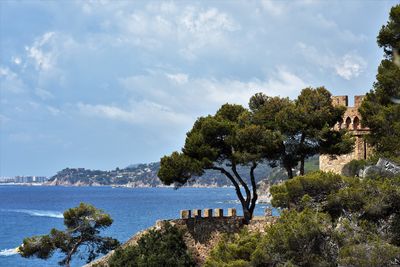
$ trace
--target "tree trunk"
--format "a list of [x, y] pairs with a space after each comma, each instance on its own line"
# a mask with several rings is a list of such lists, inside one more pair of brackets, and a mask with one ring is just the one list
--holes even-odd
[[293, 177], [293, 171], [291, 167], [292, 166], [286, 166], [285, 168], [287, 172], [288, 176], [288, 179], [292, 179]]
[[254, 171], [257, 166], [257, 163], [253, 162], [253, 164], [250, 170], [250, 176], [252, 187], [253, 194], [252, 196], [250, 208], [249, 211], [250, 209], [251, 216], [253, 216], [253, 214], [256, 204], [257, 198], [258, 200], [257, 188], [257, 184], [256, 186]]
[[244, 222], [246, 225], [249, 224], [252, 218], [252, 212], [250, 212], [250, 210], [246, 207], [241, 206], [243, 207]]
[[304, 169], [305, 157], [304, 153], [305, 153], [303, 149], [304, 149], [305, 135], [304, 131], [301, 136], [300, 144], [302, 151], [302, 153], [300, 163], [300, 175], [304, 175]]
[[305, 160], [304, 156], [302, 156], [300, 162], [300, 175], [304, 175], [305, 173], [304, 164], [305, 166]]
[[246, 194], [246, 206], [248, 206], [250, 202], [251, 198], [251, 194], [249, 188], [242, 178], [240, 176], [238, 172], [237, 173], [236, 164], [234, 163], [232, 163], [232, 168], [231, 168], [235, 176], [238, 180], [241, 185], [244, 189]]

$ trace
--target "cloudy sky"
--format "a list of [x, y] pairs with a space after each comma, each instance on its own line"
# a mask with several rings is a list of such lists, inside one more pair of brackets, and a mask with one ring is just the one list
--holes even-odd
[[180, 148], [183, 144], [185, 135], [197, 117], [213, 113], [222, 104], [228, 102], [246, 105], [250, 96], [261, 91], [267, 94], [294, 97], [306, 86], [325, 86], [335, 95], [350, 95], [363, 94], [370, 89], [383, 53], [376, 45], [376, 34], [387, 20], [389, 9], [398, 1], [298, 1], [292, 2], [276, 1], [179, 1], [175, 2], [119, 1], [15, 1], [2, 0], [0, 7], [0, 176], [27, 175], [51, 175], [65, 167], [80, 167], [102, 169], [111, 169], [135, 163], [158, 161], [160, 157]]

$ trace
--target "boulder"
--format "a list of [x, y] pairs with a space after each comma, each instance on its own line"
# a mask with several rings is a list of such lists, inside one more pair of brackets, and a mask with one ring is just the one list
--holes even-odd
[[397, 164], [392, 161], [389, 160], [384, 158], [380, 158], [377, 163], [376, 165], [369, 166], [364, 169], [362, 175], [362, 177], [372, 177], [370, 178], [379, 177], [387, 177], [389, 178], [394, 177], [400, 175], [400, 165]]

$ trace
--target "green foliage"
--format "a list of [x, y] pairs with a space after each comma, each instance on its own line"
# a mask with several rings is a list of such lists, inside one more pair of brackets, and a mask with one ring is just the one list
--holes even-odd
[[184, 240], [182, 231], [166, 222], [160, 230], [151, 230], [139, 239], [137, 245], [131, 246], [124, 248], [118, 248], [110, 259], [108, 263], [110, 267], [156, 267], [160, 266], [169, 267], [185, 267], [196, 266], [188, 251]]
[[18, 248], [22, 257], [37, 257], [43, 259], [48, 259], [57, 250], [66, 255], [58, 264], [69, 266], [72, 256], [77, 253], [80, 247], [85, 246], [88, 254], [87, 263], [96, 258], [100, 254], [104, 254], [118, 246], [119, 242], [115, 239], [108, 237], [100, 237], [100, 230], [109, 227], [113, 221], [109, 215], [104, 213], [100, 210], [89, 204], [81, 203], [77, 207], [69, 209], [64, 212], [64, 224], [67, 229], [63, 231], [52, 229], [49, 235], [37, 236], [23, 239], [23, 244]]
[[336, 174], [323, 172], [317, 171], [319, 172], [310, 173], [304, 176], [299, 176], [286, 181], [281, 184], [272, 186], [270, 190], [272, 197], [273, 197], [271, 202], [273, 206], [283, 208], [291, 208], [302, 209], [305, 202], [304, 196], [309, 196], [307, 203], [311, 203], [312, 202], [319, 206], [326, 202], [328, 195], [344, 186], [345, 182], [341, 176]]
[[391, 216], [400, 212], [400, 178], [396, 178], [394, 179], [386, 179], [374, 180], [370, 179], [356, 180], [348, 186], [341, 189], [335, 193], [331, 194], [328, 199], [327, 209], [333, 213], [334, 211], [349, 212], [357, 214], [359, 218], [367, 219], [373, 221], [381, 219], [389, 219]]
[[399, 40], [400, 24], [400, 5], [396, 5], [391, 9], [388, 23], [382, 27], [377, 39], [379, 46], [384, 48], [387, 58], [382, 61], [379, 67], [373, 89], [367, 94], [359, 110], [363, 118], [362, 123], [371, 129], [371, 133], [369, 136], [369, 142], [373, 145], [377, 152], [387, 157], [400, 157], [400, 104], [396, 103], [396, 99], [400, 99], [400, 71], [399, 54], [400, 44]]
[[245, 229], [238, 234], [230, 235], [225, 235], [219, 243], [214, 247], [209, 256], [204, 266], [207, 267], [245, 267], [250, 266], [251, 256], [256, 248], [261, 235], [260, 233], [250, 233]]
[[350, 246], [344, 247], [340, 250], [340, 259], [339, 264], [343, 266], [351, 266], [370, 267], [393, 266], [398, 266], [400, 257], [400, 248], [383, 241], [379, 240], [377, 241], [372, 241], [360, 244], [355, 244]]
[[358, 176], [359, 172], [367, 166], [370, 165], [372, 165], [371, 162], [370, 162], [366, 160], [353, 160], [346, 164], [345, 164], [342, 170], [342, 175], [349, 177], [351, 177]]
[[329, 216], [325, 214], [316, 212], [306, 208], [303, 212], [289, 211], [285, 211], [277, 223], [272, 225], [266, 232], [258, 245], [256, 250], [252, 256], [252, 262], [253, 266], [285, 266], [289, 265], [296, 266], [336, 266], [337, 250], [337, 245], [330, 237], [333, 230], [331, 220]]
[[[279, 151], [281, 142], [281, 135], [275, 130], [267, 129], [263, 126], [252, 123], [249, 111], [239, 105], [224, 104], [213, 116], [202, 117], [197, 120], [190, 131], [188, 132], [182, 152], [174, 152], [170, 156], [166, 156], [161, 159], [161, 164], [158, 176], [164, 184], [174, 184], [179, 187], [184, 184], [192, 177], [196, 175], [200, 175], [206, 170], [214, 170], [219, 171], [225, 175], [235, 187], [236, 192], [243, 208], [243, 212], [246, 220], [250, 220], [256, 204], [257, 194], [255, 189], [256, 185], [254, 173], [255, 168], [261, 163], [269, 159], [274, 159]], [[238, 173], [237, 168], [239, 165], [249, 167], [249, 173], [248, 177], [243, 177]]]
[[299, 213], [295, 211], [284, 211], [278, 222], [266, 228], [266, 232], [262, 234], [257, 232], [251, 233], [245, 230], [238, 234], [224, 237], [213, 249], [205, 264], [208, 267], [234, 267], [242, 266], [246, 267], [255, 266], [335, 266], [338, 250], [336, 243], [330, 238], [333, 230], [330, 216], [307, 209]]
[[303, 89], [296, 100], [292, 101], [287, 98], [271, 97], [258, 93], [251, 98], [249, 104], [252, 114], [252, 119], [255, 124], [262, 125], [268, 129], [272, 129], [279, 130], [283, 137], [279, 157], [275, 159], [287, 170], [289, 179], [293, 177], [292, 169], [296, 167], [300, 161], [300, 175], [305, 174], [304, 164], [306, 159], [317, 154], [328, 154], [339, 155], [351, 152], [353, 148], [354, 140], [343, 131], [335, 131], [331, 129], [344, 113], [344, 108], [333, 106], [330, 92], [323, 87]]
[[393, 49], [400, 48], [400, 5], [394, 5], [391, 9], [389, 16], [389, 20], [386, 25], [382, 26], [382, 27], [377, 38], [378, 45], [384, 48], [384, 51], [389, 58], [393, 56]]

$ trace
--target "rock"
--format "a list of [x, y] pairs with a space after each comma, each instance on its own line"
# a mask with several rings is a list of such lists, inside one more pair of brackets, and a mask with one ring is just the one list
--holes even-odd
[[269, 181], [267, 180], [261, 180], [257, 185], [258, 203], [270, 203], [271, 201], [270, 187], [271, 185]]
[[378, 177], [386, 177], [391, 178], [400, 175], [400, 165], [397, 164], [387, 159], [381, 158], [380, 158], [377, 163], [376, 165], [366, 167], [362, 173], [362, 177], [366, 178], [367, 177], [373, 178]]

